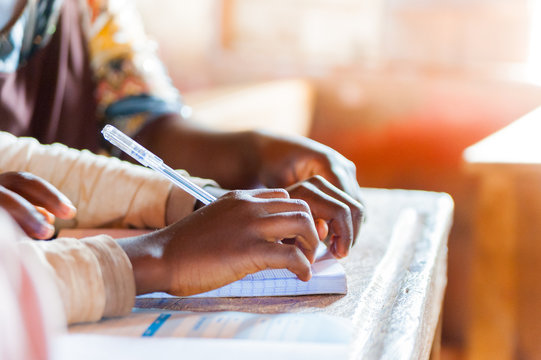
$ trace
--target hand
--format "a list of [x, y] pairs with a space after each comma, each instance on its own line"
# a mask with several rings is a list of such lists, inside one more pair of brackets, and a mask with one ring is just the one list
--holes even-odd
[[68, 198], [52, 185], [46, 181], [34, 175], [24, 172], [7, 172], [0, 174], [0, 206], [6, 209], [27, 235], [36, 239], [47, 239], [54, 235], [54, 229], [53, 225], [55, 216], [65, 219], [69, 219], [75, 217], [76, 210]]
[[359, 233], [364, 214], [363, 213], [364, 209], [363, 205], [344, 192], [332, 185], [331, 183], [320, 176], [314, 176], [306, 180], [291, 186], [287, 188], [291, 198], [298, 198], [306, 201], [310, 208], [316, 223], [320, 239], [324, 240], [334, 256], [339, 258], [347, 256], [352, 245], [353, 246]]
[[[131, 259], [134, 269], [138, 293], [153, 291], [165, 291], [177, 295], [189, 295], [214, 289], [240, 279], [249, 274], [268, 268], [286, 268], [297, 275], [299, 279], [306, 281], [311, 277], [310, 264], [315, 260], [315, 252], [319, 242], [318, 237], [309, 207], [304, 201], [290, 199], [286, 191], [280, 190], [252, 190], [231, 192], [172, 225], [154, 233], [138, 238], [125, 239], [118, 241]], [[293, 237], [294, 245], [282, 244], [280, 240]]]
[[360, 189], [356, 179], [356, 169], [354, 164], [336, 151], [324, 145], [307, 138], [299, 137], [293, 137], [277, 136], [262, 132], [256, 132], [256, 147], [259, 151], [259, 159], [257, 159], [259, 180], [264, 186], [285, 188], [319, 174], [333, 185], [346, 193], [356, 201], [361, 201]]
[[[193, 208], [184, 206], [187, 194], [184, 190], [177, 186], [172, 186], [166, 205], [165, 222], [166, 225], [170, 225], [185, 217], [195, 210], [205, 206], [200, 200], [195, 201]], [[209, 193], [217, 198], [218, 198], [230, 191], [214, 186], [209, 185], [204, 188]]]
[[336, 151], [322, 144], [304, 137], [299, 137], [275, 135], [262, 131], [222, 132], [206, 128], [197, 122], [185, 119], [173, 114], [162, 116], [148, 124], [137, 136], [137, 140], [153, 151], [172, 167], [185, 169], [192, 175], [215, 180], [224, 188], [234, 189], [259, 187], [264, 186], [270, 188], [285, 188], [316, 175], [320, 175], [359, 202], [361, 198], [359, 186], [356, 180], [356, 170], [354, 164]]

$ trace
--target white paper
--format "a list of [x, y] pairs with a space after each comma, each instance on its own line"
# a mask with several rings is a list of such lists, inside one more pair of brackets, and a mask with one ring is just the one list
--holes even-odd
[[269, 341], [306, 342], [329, 343], [350, 343], [352, 331], [350, 323], [344, 319], [323, 314], [259, 314], [240, 312], [211, 312], [207, 313], [181, 312], [161, 312], [156, 314], [152, 322], [147, 321], [148, 327], [142, 332], [142, 336], [153, 337], [186, 337], [209, 338], [248, 339], [254, 340]]
[[349, 349], [346, 344], [322, 344], [314, 343], [270, 342], [246, 340], [197, 339], [159, 338], [140, 338], [79, 334], [77, 335], [63, 335], [54, 339], [51, 360], [96, 360], [117, 360], [121, 359], [140, 360], [167, 359], [180, 359], [265, 360], [290, 359], [300, 360], [347, 359]]
[[[342, 265], [331, 255], [323, 244], [320, 244], [316, 253], [316, 259], [312, 267], [312, 278], [307, 282], [299, 280], [295, 274], [286, 269], [269, 269], [248, 275], [244, 278], [227, 285], [223, 287], [200, 294], [194, 295], [192, 297], [245, 297], [268, 296], [289, 296], [319, 294], [345, 294], [347, 291], [347, 284], [345, 271]], [[174, 297], [176, 296], [161, 292], [139, 295], [138, 298], [161, 298]]]
[[203, 312], [171, 311], [144, 309], [135, 309], [129, 316], [107, 319], [94, 323], [78, 324], [70, 326], [70, 333], [87, 333], [117, 336], [145, 337], [212, 338], [288, 342], [347, 343], [351, 341], [353, 331], [350, 320], [320, 313], [301, 313], [261, 314], [229, 311], [221, 312]]

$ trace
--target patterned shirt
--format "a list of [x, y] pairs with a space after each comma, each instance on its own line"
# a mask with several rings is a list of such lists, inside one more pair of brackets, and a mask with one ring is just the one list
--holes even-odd
[[[96, 87], [95, 94], [97, 105], [96, 119], [100, 122], [100, 127], [108, 123], [114, 125], [132, 137], [143, 125], [162, 114], [177, 112], [187, 116], [190, 108], [182, 105], [180, 95], [173, 86], [162, 64], [156, 56], [156, 44], [146, 36], [142, 27], [142, 22], [135, 8], [134, 2], [129, 0], [76, 0], [81, 14], [83, 32], [86, 40]], [[0, 73], [12, 73], [25, 64], [40, 49], [45, 47], [55, 32], [63, 0], [35, 0], [28, 3], [15, 24], [0, 35]]]

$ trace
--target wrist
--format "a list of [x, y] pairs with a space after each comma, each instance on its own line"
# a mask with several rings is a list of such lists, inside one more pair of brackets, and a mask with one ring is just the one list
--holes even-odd
[[165, 213], [165, 225], [167, 226], [174, 223], [180, 219], [186, 216], [193, 211], [196, 201], [192, 196], [188, 194], [183, 190], [176, 186], [172, 186], [169, 195], [167, 199]]
[[266, 144], [268, 140], [268, 137], [263, 130], [249, 130], [241, 134], [242, 149], [240, 156], [242, 159], [243, 173], [250, 185], [245, 188], [254, 188], [261, 187], [263, 184], [261, 180], [261, 175], [265, 153]]
[[134, 237], [119, 239], [118, 243], [126, 253], [132, 265], [136, 289], [136, 294], [141, 294], [159, 291], [167, 291], [170, 283], [170, 273], [167, 263], [164, 258], [164, 251], [166, 243], [165, 235], [160, 231], [154, 232]]

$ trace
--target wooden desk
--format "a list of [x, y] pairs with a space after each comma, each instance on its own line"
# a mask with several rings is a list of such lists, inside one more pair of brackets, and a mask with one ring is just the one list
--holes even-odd
[[[453, 205], [451, 198], [447, 194], [414, 191], [365, 189], [365, 200], [368, 211], [367, 221], [358, 242], [347, 259], [342, 261], [347, 273], [348, 295], [337, 295], [257, 298], [185, 298], [164, 300], [144, 299], [136, 301], [137, 307], [190, 311], [238, 311], [264, 313], [296, 312], [305, 313], [325, 313], [351, 320], [355, 328], [356, 337], [352, 349], [352, 358], [375, 359], [427, 359], [431, 352], [433, 340], [438, 344], [437, 328], [446, 281], [447, 237], [451, 224]], [[413, 245], [398, 253], [400, 241], [394, 242], [396, 248], [389, 245], [394, 223], [401, 212], [407, 208], [414, 208], [422, 218], [419, 235], [413, 238]], [[81, 332], [81, 326], [71, 327], [72, 332]], [[396, 271], [389, 271], [394, 267]]]
[[540, 240], [541, 226], [541, 108], [530, 113], [489, 137], [467, 149], [464, 154], [466, 170], [478, 178], [479, 183], [474, 233], [474, 249], [472, 287], [472, 319], [468, 334], [468, 359], [537, 359], [541, 357], [541, 321], [541, 283], [538, 278], [541, 271], [541, 244]]

